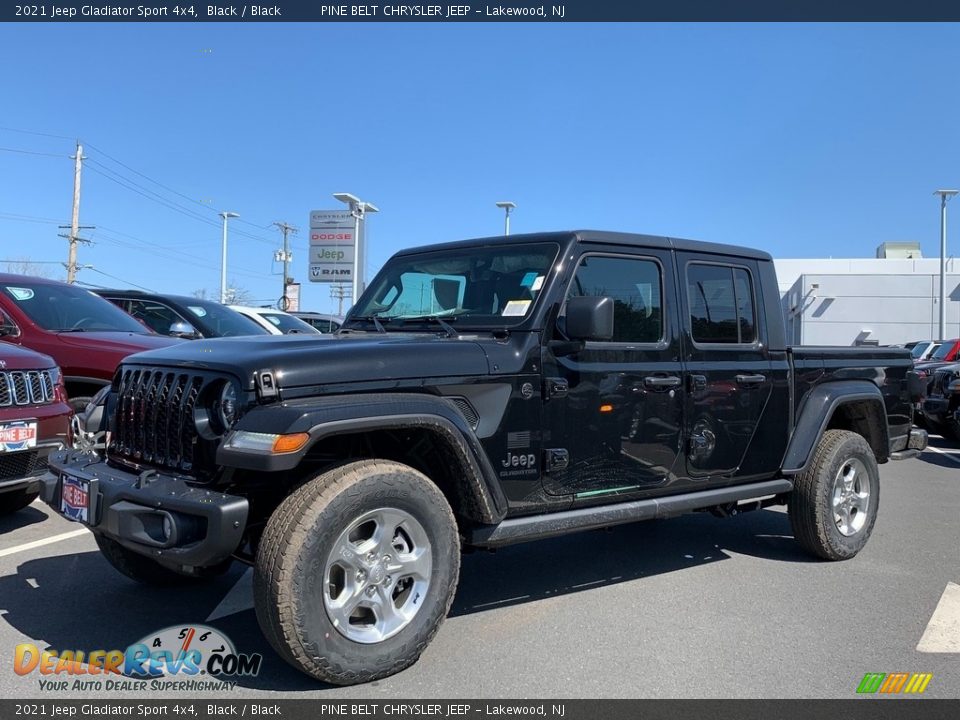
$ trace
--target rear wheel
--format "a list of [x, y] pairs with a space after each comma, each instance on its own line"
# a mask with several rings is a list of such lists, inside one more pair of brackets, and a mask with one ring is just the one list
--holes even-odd
[[457, 525], [447, 501], [436, 485], [420, 472], [394, 461], [367, 460], [347, 464], [315, 477], [287, 498], [273, 513], [260, 540], [254, 574], [255, 605], [259, 623], [270, 644], [290, 664], [316, 679], [342, 685], [366, 682], [391, 675], [415, 663], [436, 633], [452, 603], [459, 572], [460, 551]]
[[789, 501], [789, 515], [795, 538], [809, 552], [826, 560], [841, 560], [854, 557], [866, 544], [876, 521], [879, 499], [879, 474], [875, 457], [871, 448], [863, 437], [853, 432], [844, 430], [828, 430], [823, 435], [806, 470], [796, 477]]
[[221, 575], [227, 571], [232, 563], [229, 559], [215, 566], [207, 568], [197, 568], [190, 572], [179, 571], [160, 564], [150, 558], [125, 548], [117, 542], [97, 533], [95, 539], [102, 554], [113, 567], [127, 577], [145, 585], [162, 586], [189, 584]]
[[14, 491], [0, 494], [0, 516], [11, 514], [24, 508], [31, 504], [39, 495], [39, 491], [28, 491], [25, 489]]

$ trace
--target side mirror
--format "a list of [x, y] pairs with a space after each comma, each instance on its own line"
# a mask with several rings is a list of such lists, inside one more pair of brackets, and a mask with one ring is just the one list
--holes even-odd
[[200, 336], [192, 325], [184, 321], [177, 321], [172, 323], [169, 329], [168, 334], [175, 337], [190, 339], [198, 338]]
[[613, 337], [614, 325], [614, 301], [611, 297], [579, 296], [568, 299], [566, 309], [566, 333], [571, 339], [583, 341], [593, 340], [598, 341], [609, 340]]

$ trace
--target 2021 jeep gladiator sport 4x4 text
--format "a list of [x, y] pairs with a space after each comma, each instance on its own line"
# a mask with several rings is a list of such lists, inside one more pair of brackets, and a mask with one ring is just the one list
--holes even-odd
[[90, 525], [105, 556], [120, 571], [143, 582], [189, 581], [220, 572], [235, 558], [253, 564], [256, 610], [262, 630], [280, 656], [315, 678], [346, 685], [387, 676], [415, 662], [445, 617], [456, 589], [461, 548], [494, 546], [698, 510], [725, 514], [785, 502], [797, 541], [818, 557], [840, 561], [857, 555], [874, 528], [880, 492], [878, 465], [926, 447], [926, 433], [912, 428], [912, 408], [906, 387], [911, 355], [902, 349], [788, 348], [773, 265], [768, 254], [741, 248], [647, 236], [584, 231], [474, 240], [399, 252], [376, 276], [333, 339], [293, 336], [200, 341], [130, 356], [117, 371], [104, 415], [108, 433], [105, 459], [69, 450], [53, 457], [44, 492], [47, 503]]

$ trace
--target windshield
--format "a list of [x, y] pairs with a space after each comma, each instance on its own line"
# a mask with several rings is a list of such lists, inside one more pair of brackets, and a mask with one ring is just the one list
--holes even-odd
[[950, 353], [957, 341], [946, 341], [941, 345], [931, 357], [934, 360], [944, 360]]
[[189, 302], [186, 306], [190, 322], [201, 328], [205, 337], [228, 337], [270, 334], [267, 330], [251, 319], [219, 303], [197, 299]]
[[260, 311], [260, 316], [280, 330], [283, 334], [291, 333], [320, 334], [320, 331], [302, 320], [285, 313], [273, 313]]
[[20, 282], [3, 286], [3, 291], [32, 321], [45, 330], [55, 332], [109, 331], [151, 334], [150, 330], [107, 300], [90, 291], [72, 285]]
[[559, 249], [556, 243], [540, 243], [480, 247], [450, 251], [427, 252], [415, 255], [395, 257], [388, 262], [352, 310], [345, 324], [352, 325], [367, 317], [376, 316], [387, 327], [391, 321], [400, 322], [435, 316], [458, 322], [457, 326], [500, 327], [518, 324], [530, 315]]
[[915, 345], [911, 350], [911, 354], [914, 359], [917, 359], [923, 356], [926, 351], [931, 344], [932, 343], [926, 342], [920, 342]]

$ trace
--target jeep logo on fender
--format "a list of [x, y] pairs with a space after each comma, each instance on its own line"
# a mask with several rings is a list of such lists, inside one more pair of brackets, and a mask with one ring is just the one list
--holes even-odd
[[535, 455], [531, 453], [527, 454], [516, 454], [508, 452], [505, 459], [501, 461], [504, 468], [517, 467], [530, 468], [534, 467], [536, 460]]

